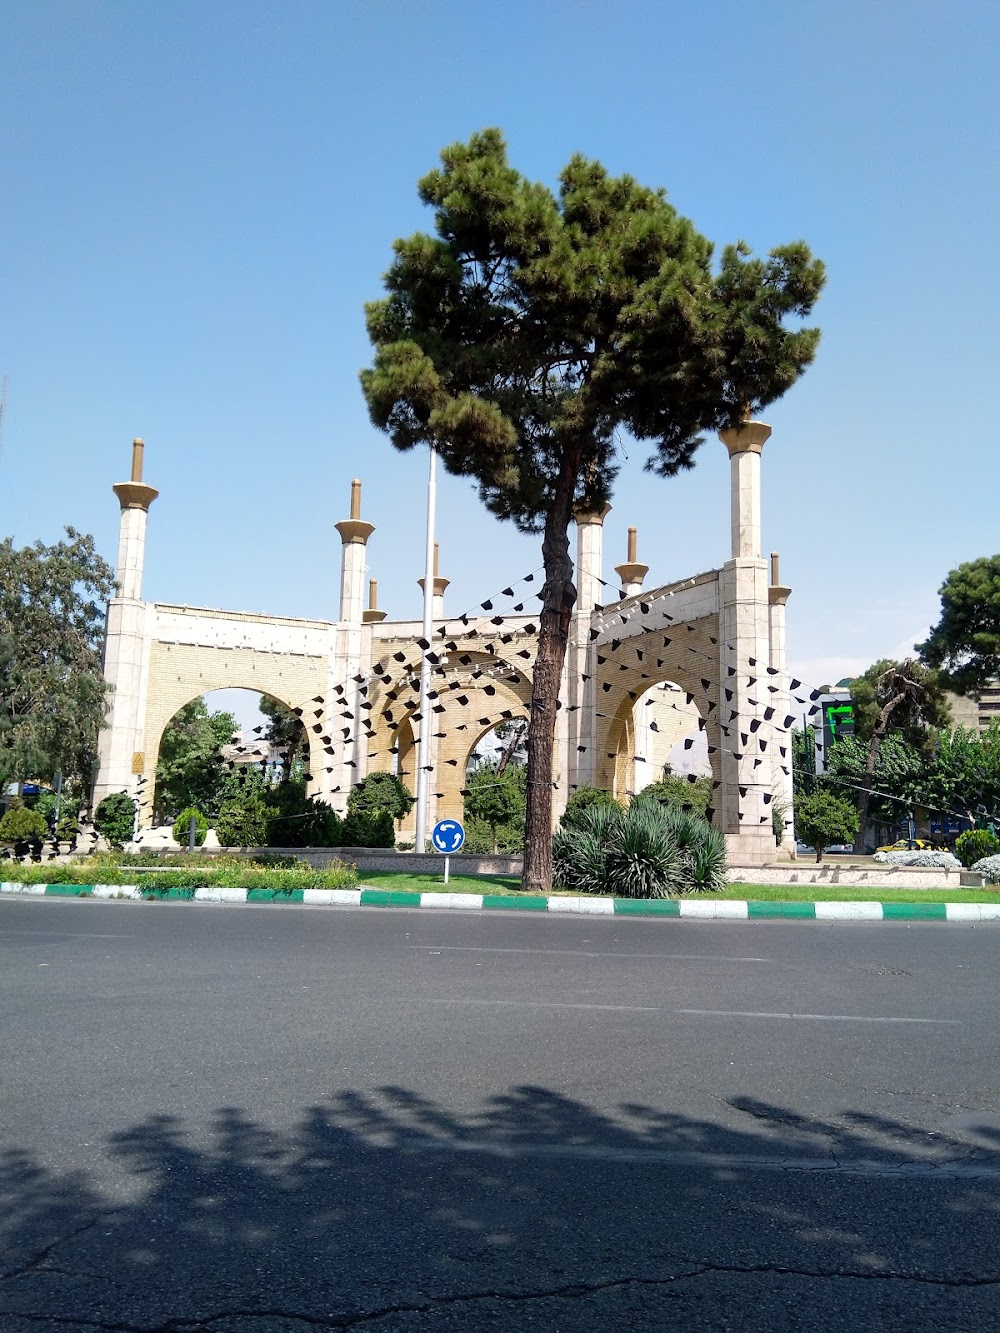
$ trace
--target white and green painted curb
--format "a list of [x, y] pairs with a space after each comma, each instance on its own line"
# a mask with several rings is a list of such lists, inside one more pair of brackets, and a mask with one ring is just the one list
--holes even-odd
[[346, 889], [249, 889], [237, 887], [214, 887], [158, 889], [145, 885], [115, 885], [33, 884], [6, 882], [0, 884], [0, 894], [39, 897], [73, 897], [206, 903], [301, 904], [314, 906], [425, 907], [464, 910], [532, 911], [567, 914], [677, 917], [687, 919], [733, 920], [787, 918], [814, 920], [931, 920], [970, 923], [1000, 920], [1000, 903], [817, 901], [674, 899], [648, 900], [595, 897], [414, 892], [370, 888]]

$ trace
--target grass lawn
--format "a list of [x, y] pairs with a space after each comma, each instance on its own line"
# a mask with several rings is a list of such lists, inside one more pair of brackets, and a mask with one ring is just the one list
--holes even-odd
[[[896, 889], [868, 887], [794, 885], [762, 886], [732, 883], [722, 894], [693, 895], [691, 897], [764, 900], [771, 901], [865, 901], [917, 903], [946, 902], [1000, 903], [1000, 889]], [[397, 891], [517, 894], [522, 893], [519, 877], [495, 875], [471, 876], [452, 875], [447, 886], [440, 875], [371, 871], [358, 871], [360, 885]]]

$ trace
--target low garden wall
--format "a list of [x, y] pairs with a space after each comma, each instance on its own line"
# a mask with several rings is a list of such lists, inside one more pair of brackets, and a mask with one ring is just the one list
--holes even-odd
[[[445, 857], [437, 853], [420, 854], [389, 849], [364, 847], [312, 848], [272, 848], [257, 849], [253, 854], [287, 855], [302, 859], [317, 867], [327, 866], [337, 861], [349, 862], [357, 866], [359, 871], [379, 871], [404, 873], [443, 874]], [[494, 874], [521, 876], [523, 868], [523, 857], [460, 854], [450, 856], [450, 873], [456, 875]]]
[[981, 886], [983, 876], [959, 870], [897, 866], [808, 863], [801, 862], [758, 866], [731, 866], [729, 874], [730, 881], [758, 885], [806, 885], [833, 886], [837, 885], [879, 888], [936, 889]]

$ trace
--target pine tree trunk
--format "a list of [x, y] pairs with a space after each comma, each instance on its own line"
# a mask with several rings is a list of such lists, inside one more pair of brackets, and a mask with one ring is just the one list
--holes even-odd
[[537, 652], [533, 675], [530, 722], [527, 741], [525, 843], [523, 887], [530, 892], [549, 893], [552, 879], [552, 782], [555, 727], [560, 683], [567, 649], [570, 619], [576, 596], [568, 534], [572, 513], [575, 473], [564, 466], [545, 525], [542, 550], [545, 575]]

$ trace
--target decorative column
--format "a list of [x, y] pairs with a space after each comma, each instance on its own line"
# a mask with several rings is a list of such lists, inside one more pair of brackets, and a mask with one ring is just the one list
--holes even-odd
[[[449, 585], [450, 581], [439, 576], [439, 544], [434, 542], [433, 571], [432, 618], [436, 621], [443, 621], [445, 616], [444, 607], [444, 593]], [[423, 593], [425, 579], [422, 577], [417, 580], [418, 585]]]
[[555, 793], [560, 799], [560, 810], [575, 788], [593, 784], [597, 773], [596, 656], [591, 630], [603, 603], [603, 523], [612, 506], [606, 504], [600, 509], [592, 511], [579, 506], [573, 511], [577, 527], [577, 549], [575, 575], [577, 598], [571, 622], [562, 695], [569, 705], [557, 715], [557, 742], [564, 746], [565, 762], [560, 764], [566, 790]]
[[[111, 688], [107, 703], [107, 724], [98, 737], [98, 772], [93, 794], [94, 805], [112, 792], [140, 793], [145, 769], [144, 732], [146, 671], [145, 606], [141, 599], [148, 508], [159, 493], [142, 481], [144, 441], [137, 437], [133, 442], [130, 480], [112, 487], [120, 503], [120, 531], [115, 596], [109, 600], [104, 658], [104, 676]], [[153, 791], [147, 791], [142, 802], [141, 823], [148, 823]]]
[[786, 659], [786, 640], [785, 607], [792, 589], [780, 583], [779, 553], [771, 553], [770, 584], [768, 588], [770, 664], [775, 674], [771, 678], [771, 684], [777, 686], [777, 692], [770, 696], [774, 714], [773, 728], [772, 785], [773, 798], [784, 812], [781, 848], [794, 859], [796, 855], [796, 842], [793, 820], [793, 760], [791, 727], [785, 728], [784, 719], [791, 714], [789, 686]]
[[628, 527], [627, 558], [625, 563], [615, 567], [615, 571], [621, 580], [624, 596], [629, 597], [641, 593], [643, 581], [650, 567], [637, 562], [637, 527]]
[[772, 768], [775, 733], [764, 711], [773, 706], [769, 685], [770, 645], [768, 571], [760, 552], [760, 453], [772, 430], [765, 423], [751, 422], [739, 429], [728, 429], [719, 434], [731, 458], [731, 522], [732, 556], [720, 572], [720, 713], [721, 787], [715, 799], [731, 865], [760, 864], [773, 859], [776, 847], [772, 829]]
[[362, 623], [364, 580], [367, 542], [374, 530], [374, 525], [361, 520], [361, 481], [355, 478], [351, 484], [350, 518], [335, 525], [343, 543], [341, 589], [339, 620], [353, 625]]
[[349, 790], [367, 774], [367, 744], [361, 719], [359, 683], [358, 679], [369, 664], [365, 659], [365, 639], [371, 637], [364, 634], [364, 586], [367, 541], [376, 528], [361, 518], [361, 480], [353, 479], [351, 485], [350, 518], [334, 525], [342, 540], [342, 567], [339, 623], [336, 629], [336, 649], [331, 667], [329, 698], [336, 697], [333, 692], [337, 685], [344, 686], [345, 711], [353, 714], [351, 738], [342, 744], [335, 741], [336, 754], [332, 757], [331, 774], [324, 774], [324, 781], [318, 783], [316, 774], [311, 789], [318, 794], [330, 793], [329, 798], [336, 808], [344, 810]]
[[368, 607], [363, 613], [363, 622], [367, 624], [378, 623], [386, 618], [386, 611], [377, 609], [377, 583], [376, 579], [369, 579], [369, 588]]

